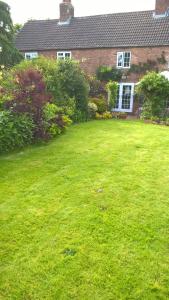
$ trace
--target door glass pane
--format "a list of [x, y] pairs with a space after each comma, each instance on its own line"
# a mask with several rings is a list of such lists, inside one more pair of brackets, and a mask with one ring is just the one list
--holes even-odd
[[131, 101], [131, 96], [132, 86], [130, 85], [126, 85], [124, 86], [123, 86], [122, 101], [122, 109], [126, 109], [128, 110], [130, 109]]

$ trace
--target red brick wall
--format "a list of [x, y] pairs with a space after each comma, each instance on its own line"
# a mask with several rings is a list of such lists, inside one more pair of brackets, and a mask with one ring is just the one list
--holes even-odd
[[[159, 69], [164, 70], [169, 69], [169, 46], [165, 47], [141, 48], [127, 48], [99, 49], [94, 49], [70, 50], [72, 53], [72, 58], [79, 61], [81, 66], [87, 73], [91, 74], [95, 74], [97, 68], [101, 65], [116, 66], [117, 58], [117, 52], [124, 51], [131, 51], [131, 64], [137, 64], [140, 62], [147, 62], [147, 60], [157, 60], [157, 58], [161, 57], [162, 53], [164, 52], [167, 63], [166, 65], [159, 65]], [[46, 56], [56, 58], [57, 50], [52, 50], [48, 51], [41, 51], [38, 53]], [[132, 82], [136, 82], [140, 79], [140, 75], [132, 74], [126, 78], [128, 79], [122, 81]]]

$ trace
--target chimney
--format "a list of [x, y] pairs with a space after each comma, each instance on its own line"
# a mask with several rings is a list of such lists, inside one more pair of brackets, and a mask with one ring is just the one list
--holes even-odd
[[70, 21], [72, 17], [73, 19], [74, 15], [74, 8], [71, 2], [71, 0], [63, 0], [62, 4], [61, 2], [60, 5], [60, 22], [58, 23], [63, 24], [68, 24]]
[[167, 14], [169, 7], [169, 0], [156, 0], [156, 5], [155, 14], [158, 15], [162, 15], [166, 16], [165, 15], [167, 16]]

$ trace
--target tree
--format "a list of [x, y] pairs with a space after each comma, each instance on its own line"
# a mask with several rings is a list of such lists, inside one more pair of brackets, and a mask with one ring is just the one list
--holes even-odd
[[21, 30], [23, 26], [22, 24], [17, 23], [15, 24], [14, 25], [14, 34], [17, 35]]
[[168, 117], [168, 112], [167, 107], [169, 96], [169, 82], [165, 77], [160, 74], [154, 72], [150, 72], [145, 75], [141, 80], [138, 85], [136, 90], [137, 94], [144, 97], [144, 101], [142, 113], [142, 117], [145, 118], [150, 119], [148, 118], [154, 117], [163, 118]]
[[0, 66], [10, 67], [21, 61], [22, 57], [22, 56], [16, 48], [14, 44], [14, 29], [13, 24], [10, 13], [10, 7], [5, 2], [1, 1], [0, 2]]

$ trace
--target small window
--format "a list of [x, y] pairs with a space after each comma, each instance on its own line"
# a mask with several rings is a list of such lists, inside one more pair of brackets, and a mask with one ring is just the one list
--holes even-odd
[[131, 52], [118, 52], [117, 55], [117, 67], [120, 68], [130, 68], [131, 56]]
[[28, 52], [26, 53], [25, 54], [25, 58], [26, 60], [30, 60], [34, 59], [38, 57], [38, 53], [36, 52]]
[[68, 52], [65, 51], [61, 52], [57, 52], [57, 59], [63, 59], [61, 60], [71, 59], [71, 52]]

